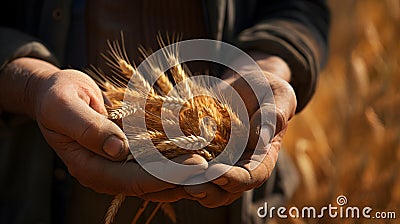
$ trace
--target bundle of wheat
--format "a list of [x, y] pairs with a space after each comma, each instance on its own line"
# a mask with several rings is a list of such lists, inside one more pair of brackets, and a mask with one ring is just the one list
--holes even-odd
[[[163, 155], [169, 159], [186, 154], [199, 154], [209, 161], [217, 157], [225, 148], [232, 133], [244, 132], [245, 128], [238, 116], [232, 109], [230, 105], [219, 96], [215, 90], [210, 88], [205, 81], [198, 81], [190, 79], [190, 71], [180, 63], [178, 51], [163, 51], [165, 58], [172, 66], [169, 70], [172, 79], [157, 66], [157, 62], [150, 61], [150, 74], [157, 78], [154, 86], [150, 85], [148, 80], [131, 64], [125, 50], [123, 38], [120, 45], [118, 41], [108, 42], [109, 49], [107, 55], [103, 55], [111, 69], [112, 75], [107, 75], [94, 67], [88, 72], [103, 90], [105, 97], [109, 99], [111, 105], [106, 105], [110, 119], [122, 127], [122, 119], [141, 118], [145, 119], [145, 128], [131, 128], [127, 134], [131, 151], [136, 157], [140, 156], [145, 157], [151, 152], [150, 147], [154, 147]], [[117, 212], [126, 196], [118, 195], [113, 200], [106, 216], [105, 224], [112, 223]], [[179, 127], [180, 135], [170, 136], [165, 131], [169, 127]], [[136, 216], [132, 223], [136, 222], [142, 211], [138, 211]], [[160, 47], [165, 46], [164, 42], [159, 38]], [[146, 140], [151, 140], [152, 145], [150, 146]], [[142, 55], [147, 56], [142, 49]], [[144, 207], [149, 203], [144, 202]], [[160, 205], [155, 208], [165, 207]], [[132, 155], [128, 159], [134, 159]]]

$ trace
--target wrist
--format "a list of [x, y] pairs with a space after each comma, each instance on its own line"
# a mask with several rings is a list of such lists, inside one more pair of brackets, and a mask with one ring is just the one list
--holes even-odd
[[[281, 58], [277, 56], [270, 55], [262, 52], [256, 51], [252, 51], [247, 54], [255, 61], [262, 71], [269, 73], [280, 79], [281, 79], [287, 82], [291, 82], [291, 72], [290, 68], [286, 62], [286, 61]], [[222, 79], [229, 83], [233, 82], [241, 76], [232, 71], [227, 71], [222, 75]], [[242, 64], [242, 58], [239, 57], [234, 59], [233, 64]], [[244, 67], [247, 65], [243, 65]]]
[[39, 97], [40, 87], [42, 82], [50, 77], [51, 75], [60, 70], [60, 69], [49, 63], [38, 59], [30, 58], [18, 58], [9, 63], [2, 71], [0, 75], [0, 91], [3, 96], [0, 100], [0, 106], [2, 110], [12, 113], [25, 114], [35, 119], [35, 107], [37, 100]]

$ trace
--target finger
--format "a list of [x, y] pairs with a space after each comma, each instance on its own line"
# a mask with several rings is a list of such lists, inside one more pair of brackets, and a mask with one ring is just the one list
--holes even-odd
[[229, 205], [231, 204], [238, 199], [243, 195], [243, 192], [238, 192], [240, 193], [234, 193], [232, 194], [231, 192], [231, 195], [227, 201], [226, 201], [224, 205], [227, 206], [225, 205]]
[[160, 179], [168, 182], [176, 184], [183, 185], [187, 184], [187, 180], [191, 179], [197, 175], [203, 176], [208, 166], [207, 161], [199, 155], [183, 155], [175, 158], [170, 161], [161, 160], [147, 162], [143, 161], [142, 162], [143, 167], [149, 172]]
[[[273, 92], [275, 104], [276, 122], [276, 133], [278, 133], [285, 129], [289, 120], [294, 116], [296, 110], [297, 104], [296, 96], [292, 86], [286, 81], [282, 79], [278, 78], [273, 74], [265, 72], [265, 74], [269, 81]], [[266, 103], [268, 103], [264, 99], [261, 107]]]
[[71, 109], [59, 111], [59, 117], [60, 121], [66, 124], [64, 128], [66, 135], [70, 136], [84, 147], [99, 155], [101, 155], [112, 160], [123, 160], [129, 153], [128, 144], [125, 136], [122, 130], [114, 123], [95, 111], [86, 104], [82, 102], [76, 102], [71, 105]]
[[251, 118], [250, 125], [250, 135], [248, 147], [252, 149], [265, 147], [275, 135], [286, 129], [288, 122], [293, 116], [295, 113], [297, 103], [296, 102], [296, 97], [293, 89], [288, 82], [271, 73], [263, 72], [268, 79], [273, 93], [273, 100], [269, 94], [265, 95], [261, 102], [259, 109], [255, 111]]
[[203, 168], [207, 168], [208, 164], [205, 158], [204, 157], [197, 154], [185, 154], [187, 155], [183, 155], [173, 158], [172, 161], [173, 161], [180, 164], [187, 165], [198, 165], [200, 164], [206, 166]]
[[[277, 159], [283, 133], [291, 116], [293, 116], [296, 106], [295, 97], [293, 91], [287, 82], [270, 78], [271, 84], [274, 89], [275, 105], [269, 103], [270, 99], [264, 99], [260, 109], [255, 112], [250, 122], [250, 137], [248, 143], [247, 149], [236, 166], [231, 169], [222, 177], [214, 181], [217, 183], [223, 183], [229, 180], [229, 184], [223, 186], [224, 189], [231, 192], [235, 192], [256, 187], [262, 184], [270, 175], [273, 169]], [[215, 166], [217, 169], [222, 167]]]
[[190, 195], [198, 199], [195, 199], [202, 205], [209, 208], [214, 208], [225, 205], [232, 202], [238, 198], [240, 197], [241, 193], [237, 193], [233, 194], [227, 192], [218, 187], [218, 186], [211, 183], [203, 183], [203, 184], [187, 186], [184, 187], [185, 191]]
[[[250, 123], [249, 138], [246, 152], [252, 153], [258, 149], [264, 149], [270, 142], [273, 137], [275, 132], [276, 126], [275, 127], [276, 120], [275, 105], [268, 103], [264, 103], [261, 108], [256, 111], [251, 118]], [[248, 156], [246, 159], [250, 159]]]
[[[274, 141], [270, 144], [270, 148], [264, 150], [268, 151], [264, 157], [263, 155], [263, 160], [259, 162], [255, 160], [243, 160], [239, 161], [236, 165], [231, 167], [228, 171], [218, 178], [211, 181], [220, 187], [224, 190], [231, 193], [237, 193], [252, 189], [258, 187], [268, 179], [273, 170], [278, 157], [278, 153], [280, 146], [280, 142], [272, 140]], [[211, 175], [215, 172], [220, 172], [225, 169], [227, 165], [223, 164], [215, 164], [207, 170], [206, 176]]]
[[245, 79], [243, 76], [239, 78], [234, 80], [231, 84], [231, 86], [235, 89], [242, 99], [246, 99], [244, 101], [248, 114], [252, 115], [259, 107], [259, 99], [261, 99], [265, 94], [265, 89], [267, 85], [267, 81], [264, 76], [256, 74], [247, 74]]
[[185, 165], [185, 167], [174, 167], [168, 166], [166, 167], [166, 171], [170, 175], [174, 175], [174, 179], [179, 179], [179, 183], [185, 183], [185, 181], [191, 178], [204, 173], [208, 167], [208, 163], [205, 159], [205, 158], [197, 154], [189, 154], [185, 155], [179, 156], [171, 160], [173, 161], [180, 164]]
[[48, 85], [43, 91], [46, 93], [40, 95], [41, 99], [38, 107], [37, 116], [38, 122], [48, 129], [53, 131], [70, 137], [86, 148], [97, 154], [112, 160], [122, 160], [129, 154], [128, 145], [125, 136], [121, 129], [112, 122], [107, 119], [105, 115], [107, 114], [101, 92], [97, 85], [84, 73], [74, 70], [64, 70], [54, 75], [52, 79], [48, 81]]
[[[270, 103], [271, 99], [267, 96], [263, 98], [261, 106], [253, 115], [250, 122], [250, 137], [248, 143], [248, 148], [243, 155], [240, 161], [235, 166], [222, 176], [214, 181], [216, 184], [220, 184], [222, 188], [230, 192], [238, 192], [244, 190], [248, 190], [260, 186], [270, 175], [276, 163], [283, 133], [287, 126], [288, 120], [294, 115], [296, 107], [296, 101], [294, 92], [290, 85], [285, 81], [277, 78], [270, 73], [266, 73], [274, 95], [275, 105]], [[221, 165], [214, 167], [221, 170]]]
[[65, 149], [56, 150], [57, 153], [67, 166], [70, 173], [83, 185], [91, 188], [97, 192], [111, 194], [120, 194], [122, 193], [129, 196], [136, 196], [159, 191], [175, 187], [175, 185], [161, 181], [146, 172], [138, 163], [130, 162], [123, 164], [119, 162], [112, 162], [85, 149], [75, 142], [71, 142], [69, 143], [65, 143]]

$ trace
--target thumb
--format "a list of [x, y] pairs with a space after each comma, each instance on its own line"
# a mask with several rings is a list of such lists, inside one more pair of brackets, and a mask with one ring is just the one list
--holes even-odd
[[66, 117], [66, 120], [71, 122], [70, 126], [74, 128], [69, 130], [71, 138], [72, 137], [81, 145], [97, 154], [101, 155], [112, 160], [124, 160], [129, 153], [128, 142], [123, 132], [116, 124], [109, 120], [103, 115], [98, 113], [86, 104], [82, 104], [76, 108], [86, 108], [83, 110], [77, 110], [70, 116]]
[[60, 123], [64, 124], [63, 132], [84, 147], [97, 154], [112, 160], [124, 160], [129, 153], [128, 142], [123, 132], [116, 124], [109, 120], [103, 115], [94, 110], [87, 104], [81, 100], [78, 100], [73, 103], [68, 110], [59, 110], [58, 116]]
[[[105, 116], [106, 111], [104, 107], [101, 92], [92, 80], [84, 76], [74, 73], [74, 79], [69, 79], [70, 83], [76, 83], [73, 85], [59, 85], [58, 88], [49, 88], [48, 93], [41, 102], [41, 114], [40, 119], [41, 126], [49, 131], [57, 133], [71, 138], [82, 146], [95, 153], [111, 160], [124, 160], [129, 153], [128, 142], [122, 130]], [[56, 148], [58, 144], [63, 144], [60, 139], [49, 139], [49, 143], [53, 143]], [[69, 74], [62, 76], [64, 80]]]

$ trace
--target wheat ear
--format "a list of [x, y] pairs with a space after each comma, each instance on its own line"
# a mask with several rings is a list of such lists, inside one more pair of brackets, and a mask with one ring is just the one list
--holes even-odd
[[146, 100], [147, 105], [156, 107], [161, 108], [161, 106], [166, 109], [174, 111], [178, 109], [184, 109], [189, 106], [188, 102], [185, 100], [179, 97], [169, 96], [165, 96], [153, 95], [155, 96], [151, 96]]
[[116, 195], [112, 201], [111, 204], [108, 209], [106, 215], [105, 220], [105, 224], [112, 224], [114, 220], [119, 209], [124, 201], [126, 197], [125, 195], [119, 194], [120, 195]]
[[168, 77], [163, 73], [161, 73], [161, 74], [157, 80], [157, 84], [163, 92], [165, 96], [166, 95], [173, 89], [173, 86]]
[[173, 65], [171, 68], [171, 72], [175, 82], [177, 83], [181, 82], [185, 80], [189, 77], [188, 75], [180, 63], [178, 58], [174, 55], [170, 55], [168, 59], [169, 64]]
[[[185, 69], [180, 62], [178, 52], [179, 44], [174, 44], [175, 48], [171, 49], [170, 47], [165, 47], [167, 46], [161, 37], [161, 35], [157, 36], [158, 43], [162, 49], [164, 56], [164, 58], [166, 58], [168, 64], [172, 66], [170, 69], [173, 78], [175, 83], [177, 84], [183, 81], [184, 81], [183, 86], [179, 88], [179, 92], [181, 92], [181, 95], [190, 98], [188, 99], [192, 98], [193, 94], [192, 95], [192, 90], [195, 85], [192, 83], [190, 79], [188, 79], [191, 75], [189, 71], [189, 69]], [[168, 37], [167, 39], [169, 45], [171, 42]], [[176, 42], [182, 37], [178, 36]], [[176, 40], [172, 40], [173, 43]]]
[[150, 85], [148, 81], [144, 78], [142, 74], [141, 74], [135, 69], [133, 74], [130, 80], [131, 80], [130, 82], [131, 86], [129, 87], [134, 87], [136, 90], [141, 92], [144, 93], [148, 92], [148, 95], [154, 95], [156, 94], [154, 90]]
[[[232, 133], [239, 134], [245, 129], [238, 116], [232, 109], [226, 100], [217, 98], [218, 94], [210, 86], [210, 79], [198, 79], [194, 82], [190, 77], [191, 73], [181, 62], [177, 45], [163, 49], [164, 56], [171, 67], [170, 72], [172, 76], [172, 80], [160, 69], [165, 60], [161, 58], [148, 57], [146, 71], [140, 71], [131, 65], [126, 54], [123, 37], [120, 45], [118, 41], [108, 42], [109, 49], [108, 56], [104, 56], [114, 76], [106, 76], [98, 70], [93, 70], [94, 77], [104, 91], [104, 95], [112, 102], [111, 106], [107, 107], [109, 118], [122, 127], [121, 119], [128, 116], [145, 118], [146, 128], [133, 127], [127, 135], [134, 150], [134, 155], [150, 159], [154, 151], [148, 149], [155, 146], [160, 153], [170, 159], [187, 154], [197, 154], [209, 161], [219, 155], [225, 148]], [[119, 207], [123, 200], [119, 194], [113, 201], [108, 215], [107, 222], [112, 222]], [[165, 132], [169, 125], [172, 128], [179, 127], [183, 134], [179, 136], [168, 137]], [[131, 223], [136, 223], [150, 201], [144, 201]], [[156, 206], [147, 222], [148, 224], [159, 209], [166, 210], [173, 207], [164, 206], [160, 203]], [[143, 100], [144, 105], [123, 103], [128, 94], [132, 102]], [[158, 87], [153, 88], [144, 76], [149, 74], [149, 80], [154, 77]], [[172, 85], [173, 80], [178, 86], [175, 90]], [[144, 56], [148, 56], [142, 47], [141, 52]], [[164, 42], [159, 38], [160, 45], [165, 46]], [[132, 154], [126, 161], [133, 159]], [[173, 216], [170, 220], [177, 220]], [[130, 82], [128, 87], [128, 78]], [[209, 116], [211, 120], [206, 119]]]
[[122, 102], [120, 106], [114, 107], [106, 107], [108, 114], [108, 119], [113, 120], [118, 120], [126, 117], [131, 115], [135, 113], [139, 108], [135, 107], [128, 103], [124, 102]]
[[[178, 50], [179, 45], [175, 43], [175, 48], [169, 50], [169, 49], [163, 40], [163, 39], [160, 34], [159, 36], [158, 34], [157, 39], [158, 43], [163, 50], [164, 58], [166, 58], [169, 65], [171, 65], [171, 72], [174, 79], [175, 83], [178, 83], [182, 81], [187, 79], [189, 76], [180, 63], [179, 59]], [[168, 44], [172, 44], [168, 37]], [[177, 42], [179, 41], [172, 40], [172, 42]], [[177, 40], [181, 38], [178, 35]]]
[[[121, 76], [131, 80], [130, 84], [131, 83], [135, 89], [139, 90], [145, 93], [148, 91], [150, 95], [155, 95], [154, 89], [150, 85], [146, 79], [133, 67], [128, 58], [125, 47], [124, 42], [123, 34], [121, 32], [121, 46], [118, 41], [112, 41], [114, 42], [106, 41], [109, 48], [108, 53], [109, 56], [102, 54], [106, 61], [108, 66], [113, 69], [111, 71], [116, 75], [113, 80], [117, 80], [122, 83], [121, 79], [117, 79]], [[126, 86], [126, 83], [123, 84]]]
[[107, 44], [109, 49], [107, 52], [109, 56], [107, 56], [103, 54], [100, 54], [107, 60], [106, 64], [111, 68], [115, 70], [119, 74], [123, 74], [126, 78], [130, 79], [133, 74], [134, 70], [133, 66], [131, 64], [127, 55], [124, 40], [123, 34], [121, 31], [121, 44], [117, 41], [109, 42], [111, 41], [107, 40]]

